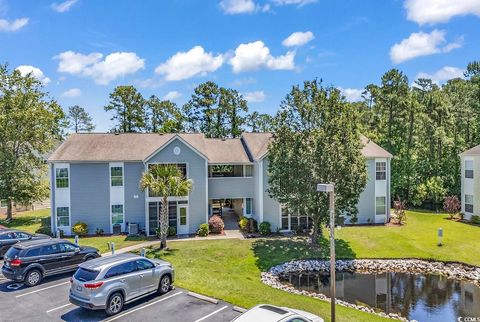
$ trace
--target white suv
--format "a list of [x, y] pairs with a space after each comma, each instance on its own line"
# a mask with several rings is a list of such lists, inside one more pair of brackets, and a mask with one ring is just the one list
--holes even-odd
[[303, 311], [284, 307], [279, 307], [271, 305], [266, 304], [262, 304], [254, 307], [232, 321], [239, 322], [250, 322], [254, 321], [271, 322], [325, 322], [322, 318], [308, 312]]

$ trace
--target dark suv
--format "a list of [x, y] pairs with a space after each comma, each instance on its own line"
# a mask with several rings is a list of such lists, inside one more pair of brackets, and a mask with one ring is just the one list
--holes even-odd
[[2, 268], [2, 272], [5, 277], [11, 280], [19, 282], [23, 282], [28, 286], [34, 286], [40, 283], [44, 277], [63, 273], [76, 270], [79, 264], [94, 258], [100, 257], [96, 248], [90, 247], [79, 247], [66, 240], [56, 239], [40, 240], [21, 242], [11, 247], [4, 256], [4, 264]]
[[46, 235], [40, 234], [32, 234], [18, 230], [14, 229], [10, 229], [0, 229], [0, 258], [2, 258], [11, 246], [17, 243], [22, 241], [42, 239], [48, 239], [51, 237]]

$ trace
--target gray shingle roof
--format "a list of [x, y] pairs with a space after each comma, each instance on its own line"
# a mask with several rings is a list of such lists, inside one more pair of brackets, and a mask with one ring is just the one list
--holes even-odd
[[479, 156], [480, 154], [480, 145], [478, 145], [461, 153], [460, 152], [460, 156]]
[[[243, 133], [241, 139], [213, 139], [207, 138], [202, 134], [184, 134], [128, 133], [118, 134], [104, 133], [96, 133], [92, 134], [71, 134], [65, 142], [58, 147], [48, 160], [52, 162], [94, 162], [117, 161], [143, 161], [160, 149], [177, 136], [179, 137], [207, 159], [209, 163], [246, 163], [258, 160], [265, 156], [268, 150], [268, 146], [272, 139], [272, 133]], [[365, 157], [392, 157], [392, 155], [366, 137], [362, 136], [362, 141], [365, 145], [362, 152]]]

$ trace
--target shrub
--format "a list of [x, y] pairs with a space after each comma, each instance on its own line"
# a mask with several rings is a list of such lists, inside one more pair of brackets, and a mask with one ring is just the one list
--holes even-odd
[[101, 228], [97, 228], [95, 233], [96, 233], [97, 236], [100, 236], [104, 234], [104, 230]]
[[209, 224], [205, 223], [204, 223], [200, 225], [197, 233], [199, 234], [197, 235], [204, 237], [208, 236], [209, 232]]
[[223, 231], [224, 227], [224, 223], [223, 219], [219, 216], [218, 215], [214, 215], [209, 219], [208, 223], [209, 227], [211, 233], [220, 233]]
[[444, 201], [443, 207], [444, 205], [444, 210], [450, 215], [450, 219], [453, 219], [456, 214], [460, 211], [461, 207], [460, 201], [459, 200], [457, 196], [447, 196]]
[[239, 222], [239, 225], [240, 229], [245, 231], [248, 230], [249, 226], [249, 222], [247, 217], [242, 216]]
[[480, 224], [480, 216], [476, 215], [472, 215], [471, 218], [471, 222], [476, 224]]
[[265, 222], [260, 223], [259, 227], [259, 231], [261, 235], [267, 235], [271, 234], [271, 224], [269, 222], [263, 221]]
[[49, 235], [50, 237], [52, 233], [51, 231], [51, 227], [49, 226], [41, 226], [40, 228], [35, 231], [35, 233]]
[[84, 236], [88, 234], [88, 226], [86, 223], [82, 222], [77, 222], [72, 228], [72, 232], [77, 235], [82, 236]]
[[169, 226], [171, 227], [168, 228], [167, 235], [171, 237], [173, 236], [176, 236], [177, 235], [177, 231], [176, 227]]

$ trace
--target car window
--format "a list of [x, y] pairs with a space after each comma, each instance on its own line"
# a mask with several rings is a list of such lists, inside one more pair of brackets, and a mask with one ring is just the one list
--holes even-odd
[[68, 252], [66, 253], [71, 252], [75, 252], [76, 247], [73, 245], [69, 243], [61, 243], [60, 246], [61, 252]]
[[80, 267], [76, 272], [74, 275], [74, 278], [80, 281], [85, 282], [91, 281], [95, 280], [99, 273], [99, 271], [95, 270], [91, 270], [83, 268]]
[[40, 254], [40, 249], [38, 246], [37, 248], [33, 248], [27, 251], [26, 256], [27, 257], [39, 256]]
[[141, 259], [136, 261], [138, 271], [139, 270], [143, 270], [152, 269], [154, 266], [154, 264], [148, 260], [144, 259]]
[[21, 239], [28, 239], [29, 237], [30, 236], [25, 233], [21, 232], [15, 232], [16, 238]]
[[49, 255], [54, 253], [54, 250], [52, 249], [52, 245], [44, 245], [46, 246], [42, 246], [40, 250], [40, 255]]
[[109, 278], [113, 277], [130, 273], [135, 271], [137, 267], [135, 261], [131, 261], [129, 262], [120, 264], [113, 267], [109, 269], [105, 275], [105, 278]]
[[8, 251], [6, 252], [5, 256], [8, 258], [12, 259], [20, 256], [22, 249], [21, 249], [14, 247], [10, 247]]
[[6, 240], [10, 239], [8, 235], [9, 234], [0, 234], [0, 240]]
[[51, 253], [53, 254], [57, 254], [62, 252], [61, 247], [60, 249], [60, 244], [52, 244], [51, 247]]

